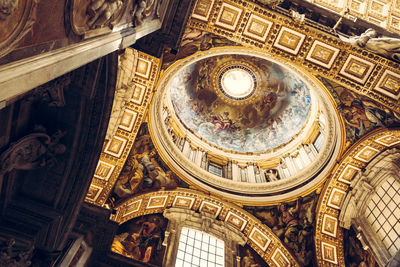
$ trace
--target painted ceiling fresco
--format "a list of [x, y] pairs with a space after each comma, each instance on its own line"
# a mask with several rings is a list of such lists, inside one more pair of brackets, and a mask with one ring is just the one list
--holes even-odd
[[179, 49], [175, 55], [172, 51], [166, 50], [163, 56], [163, 64], [162, 68], [165, 69], [171, 65], [174, 62], [180, 59], [182, 59], [194, 54], [199, 51], [206, 51], [210, 49], [215, 47], [232, 46], [239, 46], [240, 44], [234, 42], [224, 37], [216, 35], [212, 33], [205, 31], [188, 27], [182, 37], [181, 45]]
[[[220, 148], [241, 153], [252, 152], [264, 152], [278, 147], [290, 141], [303, 127], [307, 119], [310, 109], [311, 98], [309, 89], [305, 83], [293, 73], [274, 63], [264, 59], [241, 55], [226, 55], [207, 58], [196, 62], [182, 69], [172, 80], [170, 84], [170, 91], [171, 99], [175, 112], [185, 127], [204, 140]], [[213, 81], [214, 71], [221, 65], [229, 62], [250, 62], [252, 66], [256, 66], [256, 73], [259, 77], [257, 87], [251, 101], [239, 105], [233, 101], [228, 101], [220, 95]]]
[[251, 213], [263, 223], [272, 229], [272, 230], [283, 242], [286, 246], [296, 257], [301, 266], [311, 267], [316, 265], [313, 246], [313, 231], [315, 223], [315, 210], [319, 195], [315, 193], [315, 192], [303, 198], [299, 198], [294, 202], [282, 204], [276, 206], [264, 207], [256, 207], [248, 206], [243, 208]]
[[141, 262], [153, 264], [156, 266], [161, 266], [165, 248], [162, 244], [165, 234], [165, 230], [168, 223], [168, 220], [161, 215], [163, 214], [152, 214], [135, 218], [119, 226], [111, 247], [111, 250], [126, 257], [141, 261]]
[[334, 98], [338, 106], [338, 111], [343, 117], [346, 127], [346, 136], [349, 142], [352, 143], [357, 140], [370, 131], [379, 127], [396, 127], [400, 126], [400, 114], [396, 113], [389, 109], [364, 96], [359, 95], [332, 81], [322, 77], [319, 78], [330, 92]]
[[147, 123], [143, 123], [141, 126], [132, 149], [124, 166], [121, 173], [116, 182], [111, 195], [108, 200], [108, 202], [111, 206], [115, 206], [132, 196], [162, 189], [174, 189], [178, 187], [189, 187], [182, 180], [178, 179], [176, 175], [171, 171], [161, 159], [155, 149], [149, 134]]
[[353, 267], [360, 266], [373, 267], [377, 267], [379, 266], [374, 258], [373, 254], [369, 248], [365, 249], [358, 238], [356, 233], [352, 227], [349, 230], [345, 229], [344, 232], [344, 240], [348, 240], [344, 244], [344, 255], [346, 263], [346, 266]]

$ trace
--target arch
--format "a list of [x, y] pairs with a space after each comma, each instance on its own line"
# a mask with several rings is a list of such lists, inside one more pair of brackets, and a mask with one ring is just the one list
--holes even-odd
[[339, 214], [347, 194], [349, 194], [349, 188], [353, 178], [362, 173], [364, 169], [370, 162], [384, 151], [400, 143], [400, 129], [390, 129], [380, 128], [366, 135], [347, 150], [343, 156], [341, 161], [336, 164], [323, 189], [316, 211], [316, 218], [319, 218], [316, 222], [315, 243], [316, 254], [318, 265], [325, 266], [329, 265], [336, 266], [336, 265], [343, 266], [345, 265], [343, 246], [343, 230], [339, 226]]
[[274, 234], [270, 228], [263, 224], [252, 215], [239, 207], [231, 203], [212, 196], [188, 189], [180, 189], [171, 191], [161, 191], [144, 194], [131, 198], [122, 204], [116, 209], [116, 213], [112, 215], [110, 219], [120, 224], [137, 217], [149, 214], [158, 213], [162, 213], [170, 208], [178, 208], [190, 210], [204, 214], [210, 215], [216, 219], [224, 222], [234, 227], [248, 237], [247, 242], [270, 266], [299, 266], [299, 264], [289, 251], [285, 247], [279, 238]]

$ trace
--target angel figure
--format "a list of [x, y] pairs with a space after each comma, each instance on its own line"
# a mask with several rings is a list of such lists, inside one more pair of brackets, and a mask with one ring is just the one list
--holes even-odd
[[340, 39], [345, 42], [349, 43], [354, 46], [364, 48], [382, 56], [400, 62], [400, 39], [391, 37], [379, 37], [375, 30], [370, 28], [363, 33], [359, 36], [355, 36], [347, 38], [339, 34]]

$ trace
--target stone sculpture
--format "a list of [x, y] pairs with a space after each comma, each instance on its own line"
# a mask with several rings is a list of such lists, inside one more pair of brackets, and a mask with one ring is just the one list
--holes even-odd
[[31, 259], [34, 248], [34, 246], [29, 247], [27, 250], [23, 250], [17, 249], [15, 243], [16, 245], [15, 239], [11, 238], [11, 239], [4, 241], [0, 244], [0, 266], [19, 267], [26, 267], [31, 265]]
[[0, 0], [0, 19], [2, 19], [4, 20], [9, 16], [17, 9], [18, 5], [18, 0]]
[[159, 0], [139, 0], [136, 8], [134, 11], [134, 17], [135, 26], [140, 26], [146, 19], [151, 18], [158, 17], [158, 10]]
[[55, 157], [60, 154], [62, 154], [66, 151], [66, 147], [62, 144], [59, 143], [60, 139], [66, 134], [59, 130], [50, 137], [50, 136], [42, 132], [32, 133], [22, 138], [15, 143], [0, 156], [0, 175], [4, 174], [13, 170], [30, 170], [46, 166], [50, 166], [56, 162]]
[[400, 62], [400, 39], [391, 37], [379, 37], [375, 30], [370, 28], [360, 35], [361, 36], [356, 36], [348, 38], [344, 37], [340, 35], [339, 36], [342, 40], [351, 44], [351, 45], [363, 48], [387, 58]]
[[119, 0], [93, 0], [88, 7], [87, 12], [90, 18], [86, 24], [91, 28], [102, 27], [108, 25], [110, 25], [116, 13], [122, 9], [123, 5], [123, 1]]

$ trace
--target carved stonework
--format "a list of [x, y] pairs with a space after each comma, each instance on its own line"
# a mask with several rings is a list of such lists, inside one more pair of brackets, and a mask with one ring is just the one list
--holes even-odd
[[26, 267], [31, 265], [31, 261], [30, 261], [34, 247], [33, 246], [31, 247], [27, 250], [20, 250], [15, 247], [15, 241], [14, 239], [10, 239], [7, 241], [3, 241], [0, 245], [0, 266], [21, 267]]
[[62, 154], [66, 151], [66, 147], [62, 144], [59, 143], [60, 139], [66, 134], [59, 130], [51, 136], [48, 135], [42, 132], [32, 133], [22, 138], [15, 143], [8, 149], [0, 156], [0, 175], [11, 171], [15, 169], [20, 170], [30, 170], [47, 166], [51, 166], [56, 163], [56, 156]]
[[137, 2], [137, 6], [134, 13], [135, 18], [134, 23], [135, 21], [135, 26], [140, 26], [145, 20], [150, 19], [157, 18], [158, 16], [158, 9], [160, 1], [161, 0], [140, 0]]
[[51, 107], [61, 107], [65, 106], [64, 91], [64, 87], [68, 86], [71, 82], [71, 78], [69, 75], [65, 75], [52, 81], [44, 85], [38, 87], [33, 90], [29, 98], [30, 101], [39, 101], [46, 104]]
[[15, 49], [19, 41], [29, 32], [30, 32], [35, 21], [35, 11], [37, 0], [0, 0], [0, 57], [4, 56], [10, 52]]
[[380, 55], [389, 59], [396, 60], [394, 61], [400, 62], [400, 38], [387, 37], [383, 36], [379, 37], [377, 32], [373, 29], [369, 28], [363, 33], [359, 36], [355, 36], [348, 38], [344, 37], [340, 35], [339, 36], [342, 40], [349, 43], [354, 46], [364, 48], [372, 52]]
[[13, 13], [14, 13], [18, 6], [18, 0], [0, 0], [0, 19], [5, 19]]
[[82, 35], [86, 34], [91, 31], [96, 30], [102, 29], [101, 33], [102, 32], [109, 30], [120, 20], [125, 10], [129, 0], [72, 0], [71, 3], [70, 15], [70, 19], [71, 27], [74, 33], [78, 35]]

